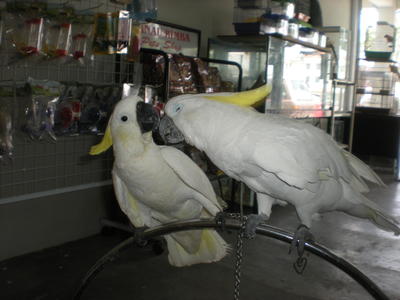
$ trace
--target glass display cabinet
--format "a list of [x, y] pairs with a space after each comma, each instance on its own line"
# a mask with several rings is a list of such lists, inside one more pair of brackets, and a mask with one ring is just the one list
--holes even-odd
[[263, 109], [267, 112], [284, 114], [295, 118], [317, 118], [330, 116], [332, 104], [330, 72], [331, 60], [330, 50], [312, 44], [288, 37], [269, 35], [262, 35], [258, 36], [221, 36], [209, 40], [209, 58], [219, 59], [238, 62], [242, 67], [243, 73], [241, 90], [246, 90], [260, 86], [264, 82], [272, 83], [273, 89], [266, 101]]
[[359, 63], [359, 70], [356, 94], [357, 94], [356, 103], [357, 107], [371, 107], [385, 109], [395, 114], [398, 112], [398, 83], [399, 73], [398, 68], [394, 61], [390, 61], [361, 59]]

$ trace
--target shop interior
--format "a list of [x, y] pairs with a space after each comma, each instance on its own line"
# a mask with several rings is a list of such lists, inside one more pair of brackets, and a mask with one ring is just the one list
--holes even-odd
[[[214, 299], [380, 299], [400, 299], [400, 292], [397, 288], [400, 278], [400, 237], [400, 213], [400, 0], [221, 0], [217, 1], [171, 0], [0, 0], [0, 299]], [[122, 164], [119, 145], [123, 145], [129, 133], [116, 135], [116, 121], [131, 122], [131, 115], [120, 112], [124, 100], [139, 98], [135, 105], [138, 136], [162, 152], [174, 148], [172, 174], [206, 198], [211, 194], [219, 213], [207, 211], [205, 204], [196, 216], [194, 208], [178, 203], [175, 211], [189, 211], [188, 217], [176, 217], [169, 205], [168, 210], [174, 217], [167, 220], [153, 212], [179, 189], [164, 183], [156, 154], [140, 171], [122, 170], [130, 165], [130, 154]], [[172, 258], [171, 237], [208, 229], [226, 242], [223, 258], [181, 266]], [[247, 122], [235, 117], [235, 111], [199, 106], [184, 118], [178, 117], [190, 109], [184, 98], [193, 106], [224, 98], [234, 99], [249, 116]], [[305, 189], [321, 202], [319, 211], [312, 215], [312, 227], [304, 223], [303, 211], [295, 205]], [[250, 163], [244, 153], [269, 157], [274, 168], [258, 172], [267, 179], [259, 184], [244, 164]], [[148, 223], [144, 218], [141, 194], [157, 195], [165, 201], [151, 203]], [[349, 204], [368, 203], [367, 209], [342, 207], [341, 201], [348, 192], [344, 186], [357, 190], [357, 196], [350, 197]], [[248, 127], [256, 118], [279, 120], [265, 127]], [[197, 171], [189, 184], [179, 171], [189, 165]], [[264, 196], [273, 200], [266, 210], [271, 215], [261, 214]], [[277, 131], [270, 142], [264, 142], [263, 131]], [[233, 143], [237, 129], [244, 144]], [[137, 189], [139, 197], [120, 191], [121, 186], [131, 192]], [[297, 169], [323, 166], [297, 175]], [[326, 198], [337, 198], [337, 204], [324, 204]], [[200, 125], [199, 134], [184, 130]], [[247, 225], [262, 216], [251, 231]], [[187, 249], [177, 241], [177, 253]], [[151, 183], [143, 179], [153, 170]], [[198, 184], [206, 186], [206, 194], [198, 190]], [[322, 153], [335, 158], [328, 163]], [[152, 118], [143, 107], [152, 107]], [[129, 151], [137, 151], [132, 139]], [[134, 188], [126, 187], [134, 177]], [[335, 181], [336, 190], [327, 183]], [[220, 149], [210, 146], [219, 143]]]

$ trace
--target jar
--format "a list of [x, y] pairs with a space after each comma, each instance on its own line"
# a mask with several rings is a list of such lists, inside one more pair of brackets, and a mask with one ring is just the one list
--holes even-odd
[[283, 35], [287, 35], [288, 33], [288, 19], [286, 15], [268, 14], [266, 14], [261, 18], [260, 31], [263, 34], [273, 34], [275, 33]]
[[289, 19], [294, 18], [295, 8], [294, 0], [272, 0], [270, 4], [270, 12], [271, 14], [284, 15]]
[[299, 39], [303, 41], [308, 42], [313, 44], [318, 45], [319, 41], [319, 36], [318, 32], [314, 29], [309, 27], [300, 27], [299, 30]]
[[327, 37], [326, 37], [325, 33], [321, 32], [318, 32], [319, 38], [318, 45], [321, 47], [325, 48], [326, 46], [327, 41]]
[[299, 37], [299, 25], [297, 19], [291, 19], [289, 20], [288, 29], [288, 35], [292, 37], [293, 38], [298, 39]]

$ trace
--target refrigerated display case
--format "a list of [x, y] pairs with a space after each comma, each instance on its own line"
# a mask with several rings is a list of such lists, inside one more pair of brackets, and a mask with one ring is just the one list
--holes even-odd
[[332, 103], [330, 73], [331, 57], [330, 50], [292, 38], [272, 35], [265, 35], [261, 36], [221, 36], [209, 40], [209, 58], [235, 61], [241, 65], [243, 71], [242, 90], [252, 89], [266, 82], [271, 83], [273, 88], [265, 103], [264, 111], [270, 113], [277, 113], [299, 118], [317, 118], [330, 116]]

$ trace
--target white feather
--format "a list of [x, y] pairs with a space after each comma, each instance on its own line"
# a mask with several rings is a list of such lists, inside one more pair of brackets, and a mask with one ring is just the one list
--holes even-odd
[[[369, 219], [365, 209], [352, 209], [351, 197], [360, 198], [360, 193], [368, 189], [362, 178], [383, 185], [382, 181], [369, 167], [351, 155], [343, 154], [342, 150], [331, 137], [321, 130], [303, 122], [276, 115], [263, 114], [250, 109], [206, 99], [201, 95], [185, 95], [170, 99], [165, 108], [166, 114], [171, 117], [188, 142], [206, 153], [213, 163], [228, 175], [245, 183], [259, 195], [267, 195], [259, 198], [269, 203], [260, 204], [263, 213], [269, 214], [271, 204], [278, 202], [287, 202], [294, 205], [303, 224], [311, 226], [312, 216], [317, 213], [338, 210]], [[387, 218], [387, 229], [399, 228], [391, 220]], [[179, 110], [174, 109], [179, 106]]]
[[[109, 125], [111, 132], [115, 159], [113, 169], [113, 178], [115, 193], [122, 211], [127, 215], [132, 223], [138, 227], [146, 225], [150, 227], [169, 222], [190, 219], [197, 219], [204, 215], [216, 215], [221, 209], [211, 185], [206, 176], [199, 167], [180, 151], [170, 147], [162, 147], [155, 145], [151, 137], [151, 133], [142, 134], [136, 120], [136, 104], [140, 99], [136, 97], [130, 97], [120, 101], [115, 108]], [[166, 237], [169, 251], [169, 259], [172, 265], [180, 266], [218, 261], [226, 254], [229, 247], [214, 230], [192, 231], [175, 233]]]

